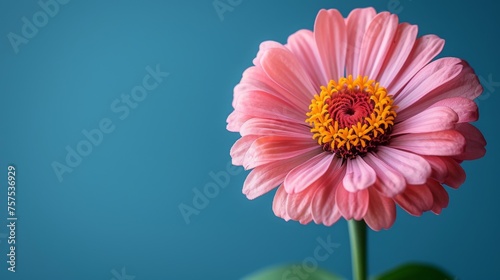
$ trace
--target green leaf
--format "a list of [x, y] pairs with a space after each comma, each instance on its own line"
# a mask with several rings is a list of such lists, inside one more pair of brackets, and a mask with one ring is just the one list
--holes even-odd
[[400, 266], [379, 276], [373, 278], [373, 280], [423, 280], [421, 279], [430, 280], [453, 280], [454, 278], [437, 267], [432, 265], [415, 263], [409, 263]]
[[304, 279], [311, 280], [344, 280], [344, 278], [337, 276], [326, 271], [318, 268], [312, 271], [311, 272], [309, 268], [305, 268], [300, 264], [296, 265], [292, 265], [276, 266], [264, 269], [256, 272], [250, 275], [243, 278], [242, 280], [300, 280]]

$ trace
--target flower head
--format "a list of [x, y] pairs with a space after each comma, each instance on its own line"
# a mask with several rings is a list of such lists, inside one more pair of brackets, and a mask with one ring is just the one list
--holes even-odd
[[250, 200], [278, 187], [273, 204], [274, 214], [287, 220], [296, 220], [302, 223], [314, 222], [331, 225], [341, 218], [363, 220], [374, 230], [391, 227], [396, 217], [396, 204], [416, 217], [428, 210], [438, 214], [448, 205], [448, 195], [443, 184], [456, 189], [465, 181], [465, 173], [460, 165], [462, 161], [476, 159], [484, 156], [486, 142], [479, 130], [469, 123], [478, 120], [478, 108], [473, 100], [481, 94], [482, 88], [472, 68], [464, 60], [449, 57], [433, 60], [443, 48], [445, 42], [433, 34], [417, 38], [417, 26], [398, 22], [398, 16], [386, 12], [378, 13], [372, 8], [353, 10], [345, 20], [337, 10], [322, 10], [318, 13], [313, 31], [301, 30], [291, 35], [285, 45], [271, 41], [263, 42], [252, 66], [245, 71], [241, 80], [234, 90], [233, 111], [228, 118], [228, 130], [241, 133], [241, 137], [231, 149], [232, 163], [252, 170], [244, 182], [243, 191]]

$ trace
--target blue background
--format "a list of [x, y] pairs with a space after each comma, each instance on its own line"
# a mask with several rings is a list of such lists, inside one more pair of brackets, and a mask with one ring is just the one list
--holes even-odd
[[[239, 136], [225, 130], [225, 117], [231, 112], [232, 90], [255, 55], [261, 41], [272, 39], [284, 43], [289, 35], [301, 28], [312, 29], [316, 14], [320, 8], [338, 8], [346, 17], [351, 9], [373, 5], [379, 11], [390, 10], [399, 14], [400, 20], [419, 25], [420, 34], [434, 33], [447, 40], [442, 56], [456, 56], [466, 59], [484, 80], [500, 81], [499, 26], [498, 7], [491, 1], [421, 1], [401, 0], [392, 7], [390, 1], [363, 1], [245, 0], [220, 18], [210, 1], [130, 1], [71, 1], [63, 6], [16, 54], [7, 36], [11, 32], [21, 35], [22, 17], [32, 18], [41, 8], [36, 1], [0, 1], [0, 132], [0, 279], [116, 279], [123, 269], [137, 280], [164, 279], [236, 279], [269, 265], [301, 261], [313, 255], [318, 238], [329, 238], [340, 246], [320, 266], [350, 278], [350, 256], [346, 221], [341, 221], [331, 227], [312, 224], [305, 226], [275, 218], [271, 209], [273, 192], [251, 202], [240, 192], [247, 172], [229, 176], [230, 183], [187, 223], [179, 211], [179, 204], [193, 205], [194, 190], [214, 181], [209, 173], [225, 172], [231, 145]], [[469, 178], [459, 191], [450, 191], [450, 206], [439, 216], [428, 213], [417, 219], [399, 210], [397, 221], [390, 231], [369, 232], [369, 253], [371, 274], [379, 273], [406, 261], [427, 261], [440, 265], [459, 279], [498, 279], [500, 214], [498, 174], [498, 98], [499, 85], [485, 86], [485, 94], [478, 102], [482, 118], [477, 124], [489, 142], [486, 157], [477, 161], [464, 163]], [[64, 164], [67, 144], [73, 148], [85, 138], [81, 131], [96, 129], [103, 118], [109, 118], [115, 127], [74, 169], [59, 181], [52, 167], [54, 161]], [[7, 167], [10, 163], [17, 167], [17, 273], [8, 273], [6, 261]], [[122, 120], [109, 106], [142, 82], [147, 66], [156, 67], [171, 74]]]

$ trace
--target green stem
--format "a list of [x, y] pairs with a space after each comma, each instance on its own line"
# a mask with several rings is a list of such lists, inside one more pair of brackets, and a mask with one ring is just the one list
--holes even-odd
[[349, 232], [351, 247], [352, 264], [352, 268], [354, 280], [367, 280], [367, 231], [365, 222], [363, 220], [359, 221], [353, 219], [348, 221], [349, 227]]

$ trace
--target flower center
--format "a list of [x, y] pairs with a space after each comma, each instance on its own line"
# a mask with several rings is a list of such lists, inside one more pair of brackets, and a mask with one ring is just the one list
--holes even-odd
[[346, 78], [340, 78], [338, 82], [331, 80], [326, 87], [321, 85], [321, 92], [315, 95], [311, 102], [307, 116], [306, 122], [312, 126], [311, 131], [318, 144], [323, 146], [324, 150], [329, 151], [342, 158], [354, 158], [375, 150], [378, 145], [383, 145], [388, 143], [396, 115], [392, 97], [387, 94], [387, 90], [373, 80], [359, 76], [355, 80], [351, 75]]

